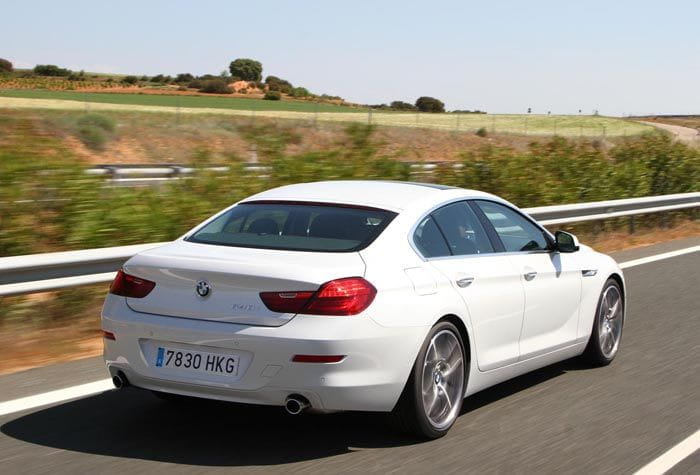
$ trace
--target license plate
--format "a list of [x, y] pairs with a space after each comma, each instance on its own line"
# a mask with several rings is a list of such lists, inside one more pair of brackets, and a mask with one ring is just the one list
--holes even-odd
[[161, 368], [173, 368], [206, 373], [222, 375], [229, 375], [233, 376], [237, 375], [239, 362], [239, 357], [235, 355], [224, 355], [207, 352], [164, 347], [158, 347], [156, 357], [155, 366]]

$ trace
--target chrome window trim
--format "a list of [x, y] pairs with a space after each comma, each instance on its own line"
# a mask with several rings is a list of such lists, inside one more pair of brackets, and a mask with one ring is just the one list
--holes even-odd
[[466, 197], [461, 197], [440, 203], [421, 215], [412, 226], [409, 231], [408, 240], [410, 246], [421, 260], [425, 262], [436, 260], [443, 260], [500, 256], [522, 255], [535, 254], [546, 254], [557, 253], [557, 251], [552, 249], [527, 251], [515, 251], [493, 252], [472, 254], [441, 256], [428, 258], [422, 255], [414, 241], [415, 232], [421, 222], [435, 211], [445, 206], [459, 202], [480, 201], [486, 201], [501, 205], [514, 211], [533, 224], [545, 234], [550, 239], [550, 244], [555, 241], [552, 233], [551, 233], [530, 216], [507, 203], [487, 198], [475, 197], [470, 198]]

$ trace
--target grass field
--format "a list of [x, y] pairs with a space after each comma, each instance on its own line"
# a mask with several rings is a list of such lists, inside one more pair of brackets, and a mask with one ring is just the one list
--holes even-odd
[[385, 112], [369, 112], [365, 110], [327, 104], [316, 104], [308, 102], [276, 101], [219, 97], [63, 92], [53, 91], [9, 90], [0, 92], [0, 107], [104, 111], [108, 110], [154, 112], [170, 112], [182, 114], [203, 114], [242, 115], [308, 121], [361, 122], [385, 126], [436, 129], [446, 131], [473, 132], [482, 128], [489, 134], [510, 134], [540, 136], [558, 135], [568, 137], [616, 137], [636, 135], [654, 130], [652, 126], [615, 118], [598, 116], [586, 116], [483, 114], [440, 114]]
[[239, 98], [215, 96], [173, 95], [161, 94], [133, 94], [38, 90], [8, 90], [0, 91], [0, 97], [78, 101], [105, 104], [115, 104], [144, 106], [220, 109], [224, 110], [265, 111], [330, 112], [364, 112], [360, 109], [354, 109], [350, 107], [330, 104], [301, 101], [269, 101], [258, 99]]

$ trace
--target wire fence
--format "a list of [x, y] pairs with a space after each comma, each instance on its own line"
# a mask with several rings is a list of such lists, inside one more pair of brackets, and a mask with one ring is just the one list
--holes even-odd
[[632, 120], [594, 115], [511, 114], [401, 112], [376, 109], [342, 106], [326, 103], [298, 101], [265, 101], [257, 99], [198, 96], [188, 95], [95, 93], [78, 91], [70, 92], [38, 91], [29, 97], [12, 90], [0, 90], [0, 107], [57, 109], [64, 110], [81, 110], [85, 112], [145, 112], [170, 114], [173, 126], [187, 122], [186, 118], [203, 114], [212, 115], [246, 117], [253, 121], [258, 119], [279, 120], [316, 127], [326, 123], [364, 123], [379, 126], [430, 129], [478, 134], [483, 136], [503, 134], [529, 136], [555, 136], [605, 139], [615, 137], [633, 136], [654, 130], [653, 126]]

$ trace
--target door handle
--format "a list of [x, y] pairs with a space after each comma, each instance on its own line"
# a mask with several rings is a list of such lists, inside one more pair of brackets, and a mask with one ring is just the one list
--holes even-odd
[[537, 276], [537, 272], [533, 270], [532, 271], [528, 271], [523, 274], [523, 278], [524, 277], [526, 281], [531, 281]]
[[465, 288], [472, 284], [475, 278], [471, 277], [465, 277], [463, 278], [457, 279], [456, 282], [457, 286], [461, 288]]

